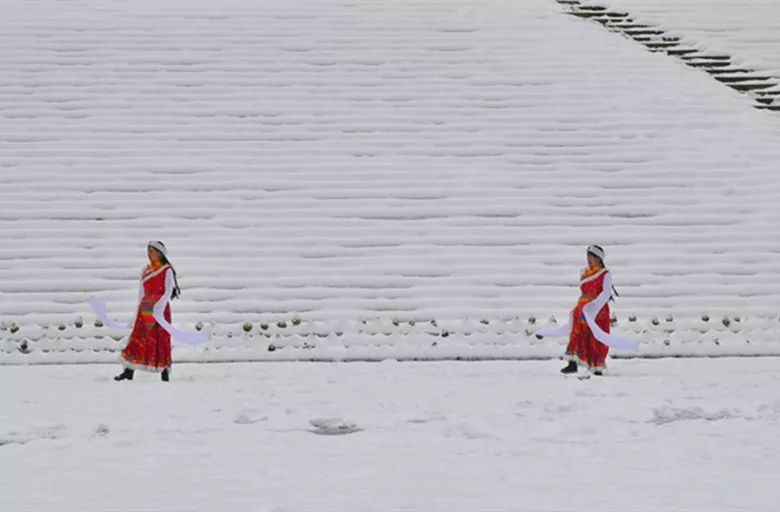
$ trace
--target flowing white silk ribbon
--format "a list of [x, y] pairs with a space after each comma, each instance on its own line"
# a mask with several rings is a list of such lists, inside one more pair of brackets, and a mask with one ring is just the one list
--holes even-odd
[[[155, 319], [161, 327], [167, 331], [176, 342], [191, 345], [203, 344], [209, 340], [209, 335], [206, 333], [195, 333], [183, 331], [177, 328], [165, 319], [163, 313], [168, 300], [161, 300], [154, 306], [153, 313]], [[106, 325], [112, 328], [126, 330], [130, 328], [130, 323], [125, 323], [115, 322], [109, 318], [107, 308], [105, 303], [94, 298], [90, 298], [90, 304], [97, 317]], [[158, 308], [161, 303], [162, 307]]]

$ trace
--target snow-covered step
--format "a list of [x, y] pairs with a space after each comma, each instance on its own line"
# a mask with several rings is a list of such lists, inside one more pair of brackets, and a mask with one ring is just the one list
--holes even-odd
[[[566, 339], [536, 339], [533, 334], [536, 329], [566, 320], [553, 317], [542, 319], [523, 317], [412, 320], [376, 317], [359, 320], [334, 320], [306, 321], [296, 317], [276, 320], [265, 319], [232, 324], [196, 325], [196, 329], [211, 333], [212, 339], [208, 345], [198, 347], [176, 346], [176, 360], [209, 362], [233, 360], [269, 361], [288, 360], [380, 360], [388, 357], [403, 360], [482, 359], [539, 359], [559, 356], [564, 347]], [[651, 357], [674, 356], [780, 355], [776, 335], [780, 322], [778, 316], [713, 316], [705, 312], [697, 317], [667, 313], [652, 316], [628, 315], [612, 315], [612, 328], [641, 342], [640, 352], [613, 351], [613, 357]], [[111, 362], [127, 340], [123, 333], [98, 325], [65, 325], [38, 327], [11, 325], [0, 326], [4, 334], [0, 347], [0, 364], [68, 362], [73, 358], [91, 362]]]

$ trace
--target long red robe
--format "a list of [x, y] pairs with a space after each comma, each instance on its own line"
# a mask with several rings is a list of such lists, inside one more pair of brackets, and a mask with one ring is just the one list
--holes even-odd
[[[570, 336], [566, 351], [567, 358], [595, 370], [604, 368], [609, 347], [596, 339], [587, 323], [582, 310], [584, 305], [592, 301], [602, 293], [603, 289], [604, 279], [608, 271], [602, 267], [598, 267], [587, 270], [582, 274], [580, 284], [581, 295], [576, 306], [572, 312]], [[595, 320], [597, 325], [608, 334], [610, 331], [610, 314], [609, 305], [605, 304], [596, 316]]]
[[[122, 363], [128, 368], [157, 372], [171, 367], [171, 335], [154, 319], [153, 306], [164, 296], [166, 274], [171, 267], [167, 265], [155, 268], [148, 266], [144, 269], [142, 276], [143, 294], [132, 331], [127, 345], [121, 353]], [[164, 311], [164, 317], [167, 322], [171, 323], [171, 312], [169, 302]]]

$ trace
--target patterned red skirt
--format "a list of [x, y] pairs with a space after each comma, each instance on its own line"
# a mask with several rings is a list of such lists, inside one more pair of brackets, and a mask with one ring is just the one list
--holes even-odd
[[[596, 339], [582, 313], [583, 304], [578, 304], [572, 314], [572, 320], [570, 338], [566, 351], [567, 359], [578, 362], [592, 369], [604, 369], [609, 347]], [[604, 306], [595, 319], [598, 326], [608, 334], [610, 330], [610, 319], [609, 306]]]
[[[142, 311], [137, 317], [127, 345], [121, 352], [121, 360], [126, 368], [155, 372], [159, 372], [171, 367], [171, 343], [170, 334], [156, 322], [150, 312]], [[171, 321], [170, 307], [167, 306], [164, 315], [167, 321]]]

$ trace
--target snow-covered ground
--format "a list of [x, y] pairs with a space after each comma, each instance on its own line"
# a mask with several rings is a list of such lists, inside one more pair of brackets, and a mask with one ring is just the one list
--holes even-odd
[[0, 367], [0, 510], [48, 512], [97, 511], [289, 511], [558, 511], [581, 510], [648, 512], [776, 511], [780, 460], [780, 359], [772, 358], [638, 360], [612, 362], [612, 375], [583, 381], [558, 375], [559, 362], [278, 364], [176, 364], [170, 385], [149, 374], [138, 374], [132, 383], [109, 380], [119, 367], [107, 365]]
[[[96, 328], [87, 303], [91, 294], [106, 301], [118, 320], [131, 316], [147, 239], [167, 242], [185, 293], [174, 309], [174, 320], [189, 329], [201, 322], [225, 360], [267, 349], [262, 325], [301, 318], [305, 336], [279, 345], [328, 341], [339, 350], [364, 344], [367, 329], [394, 341], [391, 321], [436, 323], [463, 335], [452, 324], [486, 325], [489, 336], [439, 339], [436, 347], [478, 346], [479, 357], [501, 356], [494, 342], [504, 336], [526, 348], [520, 355], [535, 356], [527, 331], [552, 317], [563, 319], [578, 294], [575, 286], [587, 243], [604, 244], [621, 298], [616, 305], [617, 328], [633, 331], [649, 349], [684, 354], [703, 341], [712, 353], [758, 352], [755, 343], [776, 347], [780, 290], [780, 178], [780, 116], [753, 108], [752, 100], [665, 55], [655, 54], [592, 23], [563, 14], [566, 8], [552, 0], [339, 2], [327, 0], [211, 1], [5, 1], [0, 22], [0, 362], [92, 361], [113, 358], [121, 333]], [[780, 3], [740, 14], [753, 20], [731, 53], [749, 60], [775, 55], [776, 37], [760, 27], [780, 16]], [[719, 0], [702, 0], [700, 30], [733, 19]], [[677, 29], [675, 4], [648, 12], [638, 1], [625, 4]], [[413, 337], [397, 350], [427, 355], [430, 339]]]

